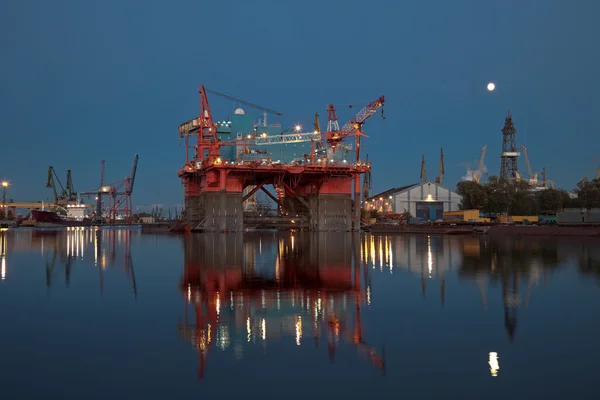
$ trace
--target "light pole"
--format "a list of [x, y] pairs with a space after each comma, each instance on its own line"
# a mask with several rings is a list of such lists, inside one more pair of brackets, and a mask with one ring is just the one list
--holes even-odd
[[6, 190], [9, 185], [10, 184], [6, 181], [2, 181], [1, 186], [2, 184], [3, 194], [2, 200], [3, 212], [3, 218], [7, 219], [6, 204]]

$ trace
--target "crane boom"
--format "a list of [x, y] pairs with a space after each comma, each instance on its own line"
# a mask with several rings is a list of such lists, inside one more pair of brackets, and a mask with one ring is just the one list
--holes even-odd
[[531, 168], [530, 162], [527, 151], [526, 147], [523, 145], [521, 145], [523, 152], [526, 164], [527, 171], [530, 178], [532, 180], [534, 175]]
[[480, 177], [483, 172], [484, 166], [484, 161], [486, 153], [487, 147], [487, 145], [486, 145], [482, 148], [480, 160], [479, 164], [478, 169], [480, 175]]
[[485, 155], [486, 155], [487, 145], [484, 145], [482, 148], [480, 157], [479, 162], [478, 168], [476, 171], [472, 172], [472, 177], [475, 182], [479, 183], [481, 178], [483, 174]]
[[435, 180], [435, 182], [441, 185], [443, 184], [443, 176], [445, 173], [444, 163], [444, 159], [443, 148], [441, 148], [440, 155], [440, 162], [439, 173]]
[[328, 141], [336, 143], [351, 135], [355, 134], [357, 130], [360, 135], [360, 129], [365, 122], [373, 115], [374, 115], [379, 108], [383, 106], [385, 100], [384, 96], [380, 96], [377, 100], [371, 102], [357, 113], [354, 118], [345, 123], [338, 131], [328, 132]]
[[139, 157], [137, 153], [134, 158], [134, 160], [130, 176], [130, 181], [128, 190], [130, 195], [133, 191], [133, 190], [136, 174]]
[[283, 115], [283, 114], [277, 111], [248, 102], [225, 94], [214, 91], [215, 90], [206, 89], [202, 86], [203, 90], [204, 90], [209, 93], [237, 102], [259, 110], [265, 111], [265, 112], [277, 115]]
[[[49, 165], [48, 173], [48, 177], [46, 187], [52, 188], [54, 200], [55, 204], [58, 204], [59, 200], [63, 201], [68, 199], [68, 195], [67, 192], [60, 181], [53, 167]], [[60, 194], [58, 194], [56, 184], [57, 183], [60, 189]]]
[[74, 189], [74, 186], [72, 181], [71, 170], [67, 170], [66, 193], [67, 191], [68, 200], [73, 201], [77, 200], [77, 194]]

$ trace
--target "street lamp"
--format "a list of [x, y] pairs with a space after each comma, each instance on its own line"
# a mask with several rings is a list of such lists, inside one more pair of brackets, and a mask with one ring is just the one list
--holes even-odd
[[2, 214], [4, 219], [7, 217], [6, 206], [6, 189], [9, 185], [10, 184], [6, 181], [2, 181], [1, 186], [2, 184], [3, 192], [3, 196], [2, 200], [3, 212]]

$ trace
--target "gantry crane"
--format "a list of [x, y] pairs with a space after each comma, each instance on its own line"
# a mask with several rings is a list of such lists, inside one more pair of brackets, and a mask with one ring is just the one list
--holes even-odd
[[[110, 222], [113, 223], [118, 219], [120, 213], [124, 213], [124, 222], [130, 224], [133, 219], [133, 212], [131, 200], [131, 196], [133, 191], [138, 162], [139, 157], [136, 153], [130, 175], [119, 181], [107, 185], [103, 185], [99, 188], [79, 193], [83, 196], [95, 196], [97, 199], [97, 213], [98, 215], [101, 211], [101, 195], [108, 195], [110, 198], [110, 204], [108, 210], [108, 217]], [[102, 160], [101, 183], [103, 183], [104, 177], [104, 160]], [[96, 217], [99, 218], [97, 214]]]
[[478, 166], [477, 170], [472, 172], [472, 177], [474, 182], [480, 183], [481, 178], [483, 174], [484, 166], [484, 162], [486, 153], [487, 145], [484, 145], [482, 148]]

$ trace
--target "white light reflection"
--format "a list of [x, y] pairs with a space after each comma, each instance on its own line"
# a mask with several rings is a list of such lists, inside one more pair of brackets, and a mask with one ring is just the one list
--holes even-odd
[[219, 292], [217, 292], [216, 297], [216, 311], [218, 317], [220, 314], [220, 296]]
[[376, 262], [375, 258], [376, 252], [375, 245], [375, 241], [373, 236], [371, 236], [370, 245], [370, 254], [371, 263], [374, 270], [376, 267]]
[[379, 243], [379, 255], [380, 267], [380, 271], [382, 271], [384, 262], [383, 248], [383, 244], [380, 238]]
[[489, 355], [489, 359], [488, 363], [490, 367], [490, 372], [492, 377], [497, 377], [499, 369], [498, 353], [494, 352], [490, 352]]
[[7, 243], [7, 237], [3, 234], [0, 238], [1, 242], [0, 243], [0, 260], [1, 258], [0, 265], [0, 277], [3, 282], [6, 278], [6, 272], [7, 270], [6, 265]]
[[97, 236], [96, 231], [99, 229], [96, 227], [93, 237], [94, 249], [94, 264], [97, 268], [98, 264], [98, 256], [99, 258], [98, 249]]
[[296, 342], [297, 346], [300, 346], [301, 345], [302, 333], [302, 321], [301, 316], [297, 316], [295, 328], [296, 328]]
[[433, 277], [432, 276], [433, 262], [432, 258], [431, 245], [431, 240], [430, 236], [428, 236], [427, 243], [428, 264], [428, 268], [429, 278]]
[[247, 336], [247, 342], [250, 342], [251, 340], [251, 336], [252, 330], [251, 332], [250, 318], [247, 318], [246, 322]]
[[394, 272], [393, 271], [393, 255], [392, 246], [392, 242], [390, 239], [389, 244], [388, 251], [389, 259], [389, 263], [390, 273]]
[[261, 336], [263, 341], [267, 340], [266, 339], [266, 321], [264, 317], [261, 322]]

